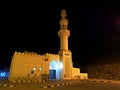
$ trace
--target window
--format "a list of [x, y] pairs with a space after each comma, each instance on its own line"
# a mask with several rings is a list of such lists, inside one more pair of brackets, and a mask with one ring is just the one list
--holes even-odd
[[31, 74], [34, 74], [34, 70], [31, 70]]

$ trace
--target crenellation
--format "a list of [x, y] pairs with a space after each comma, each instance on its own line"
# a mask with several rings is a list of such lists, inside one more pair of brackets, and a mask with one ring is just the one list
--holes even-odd
[[41, 58], [43, 58], [43, 55], [40, 55]]
[[14, 54], [17, 54], [18, 52], [16, 50]]
[[49, 53], [45, 55], [52, 56], [58, 56], [58, 54], [55, 54]]
[[22, 52], [21, 55], [24, 55], [24, 52]]
[[18, 52], [19, 56], [21, 53], [22, 52]]

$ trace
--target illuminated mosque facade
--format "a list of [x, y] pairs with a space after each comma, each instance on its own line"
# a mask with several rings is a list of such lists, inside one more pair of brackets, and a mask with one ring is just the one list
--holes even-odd
[[64, 8], [61, 12], [60, 29], [58, 32], [58, 36], [60, 37], [60, 49], [58, 53], [59, 54], [53, 54], [47, 53], [43, 55], [40, 55], [34, 52], [27, 52], [29, 51], [19, 52], [15, 51], [15, 52], [12, 58], [10, 69], [10, 74], [9, 79], [10, 81], [21, 80], [34, 80], [41, 81], [46, 80], [44, 81], [52, 80], [56, 80], [73, 79], [78, 79], [76, 78], [83, 79], [87, 79], [88, 77], [87, 73], [80, 73], [80, 68], [75, 68], [73, 67], [72, 58], [72, 53], [68, 48], [68, 39], [70, 35], [70, 31], [66, 28], [68, 28], [68, 20], [66, 18], [67, 14], [65, 9]]

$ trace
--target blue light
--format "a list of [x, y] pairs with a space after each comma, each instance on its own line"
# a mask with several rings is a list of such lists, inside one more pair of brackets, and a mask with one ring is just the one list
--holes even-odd
[[0, 72], [0, 77], [7, 77], [8, 75], [8, 73], [6, 72]]

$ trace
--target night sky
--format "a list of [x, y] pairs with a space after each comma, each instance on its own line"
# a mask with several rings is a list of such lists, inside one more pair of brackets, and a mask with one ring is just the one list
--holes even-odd
[[72, 52], [72, 57], [73, 65], [76, 67], [85, 67], [91, 65], [96, 65], [100, 63], [102, 64], [105, 63], [120, 63], [120, 6], [118, 2], [98, 2], [100, 1], [95, 2], [89, 1], [89, 2], [78, 0], [79, 1], [74, 1], [60, 0], [62, 1], [54, 0], [43, 0], [46, 2], [16, 2], [16, 4], [9, 4], [9, 2], [5, 2], [2, 7], [1, 14], [1, 19], [0, 42], [0, 66], [9, 66], [11, 61], [12, 56], [15, 50], [16, 51], [29, 51], [36, 52], [40, 54], [51, 53], [55, 54], [59, 51], [60, 45], [60, 40], [58, 36], [59, 27], [60, 13], [62, 9], [66, 9], [67, 13], [67, 18], [69, 23], [68, 28], [70, 31], [71, 35], [69, 38], [69, 48]]

